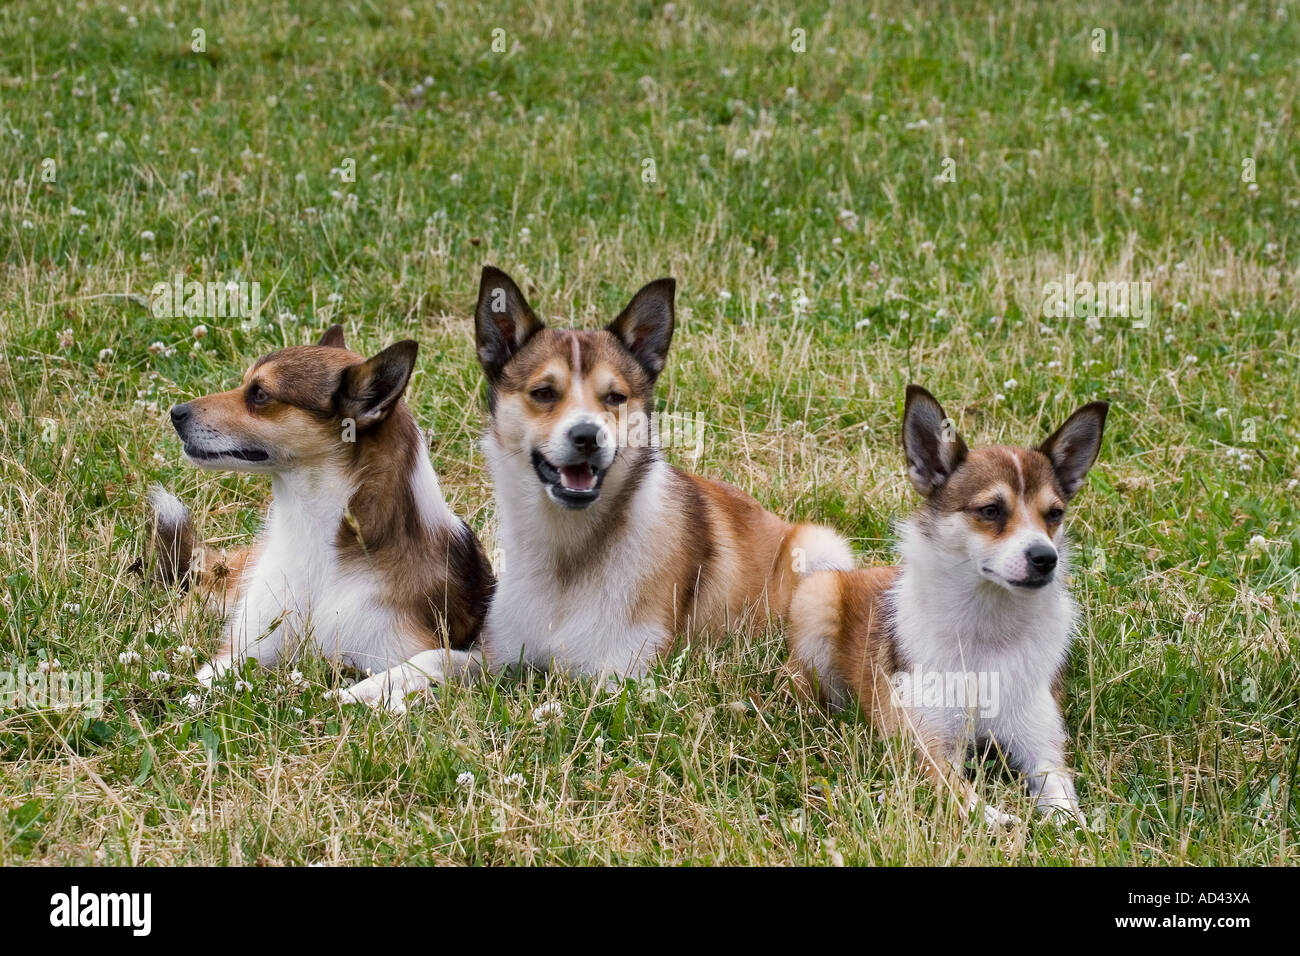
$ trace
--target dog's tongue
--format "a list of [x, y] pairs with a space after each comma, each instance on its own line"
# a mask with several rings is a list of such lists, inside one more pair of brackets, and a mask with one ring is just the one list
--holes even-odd
[[566, 489], [578, 491], [590, 490], [594, 487], [596, 475], [589, 464], [579, 464], [560, 467], [561, 483]]

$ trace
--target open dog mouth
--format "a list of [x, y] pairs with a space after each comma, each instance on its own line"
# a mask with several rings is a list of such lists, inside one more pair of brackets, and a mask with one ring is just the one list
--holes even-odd
[[213, 451], [196, 448], [188, 444], [184, 444], [184, 451], [188, 458], [197, 461], [212, 461], [224, 459], [232, 459], [256, 463], [267, 461], [269, 457], [268, 453], [256, 448], [232, 449]]
[[582, 510], [598, 498], [606, 469], [600, 469], [588, 463], [554, 466], [537, 451], [533, 451], [532, 459], [535, 472], [551, 497], [566, 508]]

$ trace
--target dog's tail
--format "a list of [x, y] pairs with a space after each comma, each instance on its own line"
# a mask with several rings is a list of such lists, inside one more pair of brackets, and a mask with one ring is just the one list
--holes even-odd
[[829, 570], [852, 570], [854, 566], [853, 552], [849, 544], [841, 535], [826, 527], [812, 524], [801, 524], [792, 527], [785, 537], [783, 549], [793, 571], [800, 575]]
[[852, 570], [854, 566], [853, 552], [847, 540], [829, 528], [812, 524], [799, 524], [788, 528], [777, 556], [777, 565], [773, 579], [772, 595], [776, 609], [783, 619], [787, 617], [792, 599], [801, 579], [820, 571]]
[[179, 585], [186, 589], [190, 582], [190, 568], [195, 542], [192, 518], [189, 508], [178, 498], [159, 485], [155, 485], [148, 491], [148, 498], [153, 514], [151, 542], [153, 577], [168, 587]]

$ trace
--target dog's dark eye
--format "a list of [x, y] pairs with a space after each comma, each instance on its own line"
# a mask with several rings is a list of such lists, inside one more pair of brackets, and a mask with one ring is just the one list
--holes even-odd
[[259, 385], [255, 384], [248, 389], [247, 398], [250, 403], [255, 406], [261, 406], [267, 404], [271, 399], [270, 395]]
[[550, 403], [556, 400], [557, 395], [554, 389], [549, 386], [540, 386], [530, 390], [530, 397], [535, 401], [541, 403]]
[[624, 404], [627, 400], [627, 396], [618, 392], [609, 392], [606, 397], [605, 400], [607, 404], [616, 406]]
[[983, 506], [978, 509], [978, 514], [983, 518], [990, 521], [997, 521], [1003, 514], [1001, 505], [995, 503]]
[[1058, 522], [1063, 518], [1064, 510], [1058, 507], [1054, 507], [1048, 511], [1045, 517], [1047, 522], [1052, 523]]

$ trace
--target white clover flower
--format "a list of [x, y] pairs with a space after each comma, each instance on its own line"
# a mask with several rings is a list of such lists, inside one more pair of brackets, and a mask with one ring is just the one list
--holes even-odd
[[562, 715], [563, 711], [562, 704], [558, 701], [547, 701], [534, 709], [532, 716], [535, 723], [539, 724], [543, 724]]
[[171, 680], [171, 674], [164, 670], [155, 670], [150, 673], [150, 680], [155, 683], [165, 683]]
[[134, 650], [126, 650], [118, 654], [118, 659], [121, 664], [129, 666], [140, 663], [142, 657]]
[[504, 778], [503, 783], [507, 786], [517, 788], [521, 788], [526, 784], [526, 779], [522, 773], [512, 773]]
[[194, 656], [194, 650], [189, 644], [180, 644], [172, 652], [173, 659], [182, 662], [187, 662], [193, 660]]
[[199, 694], [191, 692], [185, 695], [181, 700], [182, 705], [187, 709], [193, 711], [198, 709], [202, 703], [202, 699]]
[[252, 690], [252, 685], [248, 682], [241, 679], [237, 679], [234, 685], [234, 692], [238, 693]]
[[145, 242], [151, 242], [155, 241], [155, 233], [149, 230], [145, 230], [140, 233], [140, 239]]
[[192, 330], [192, 335], [196, 340], [204, 338], [208, 332], [206, 325], [202, 324], [197, 324]]
[[475, 782], [475, 777], [473, 773], [468, 771], [463, 771], [457, 777], [455, 782], [457, 787], [464, 790], [471, 789]]
[[290, 684], [296, 687], [305, 687], [307, 682], [302, 672], [296, 668], [291, 671], [289, 678]]
[[1248, 548], [1253, 555], [1257, 556], [1261, 556], [1267, 552], [1268, 540], [1261, 535], [1256, 534], [1249, 539]]
[[58, 341], [61, 348], [69, 348], [73, 345], [75, 340], [72, 328], [65, 328], [58, 333]]
[[1015, 389], [1019, 384], [1017, 380], [1013, 378], [1008, 378], [1004, 383], [1004, 388], [1008, 390]]

